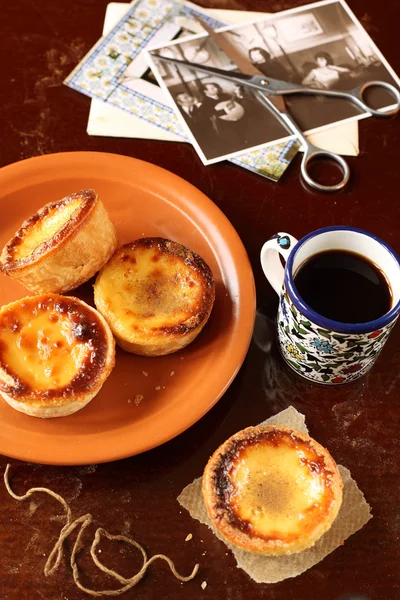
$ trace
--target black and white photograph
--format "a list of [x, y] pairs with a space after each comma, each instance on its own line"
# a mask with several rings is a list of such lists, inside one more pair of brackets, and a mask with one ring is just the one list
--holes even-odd
[[[312, 133], [341, 122], [371, 116], [347, 100], [323, 97], [317, 90], [349, 90], [370, 81], [383, 81], [400, 88], [400, 80], [346, 4], [340, 0], [330, 0], [283, 12], [254, 22], [220, 29], [231, 45], [267, 78], [300, 84], [315, 89], [315, 94], [285, 96], [286, 108], [303, 132]], [[204, 73], [193, 68], [157, 60], [157, 56], [168, 57], [232, 72], [239, 69], [208, 35], [201, 34], [153, 48], [146, 53], [150, 65], [160, 84], [170, 95], [171, 103], [181, 121], [186, 124], [187, 131], [205, 165], [292, 137], [277, 119], [274, 112], [267, 109], [245, 83], [238, 85], [224, 78]], [[373, 109], [389, 108], [393, 103], [393, 96], [384, 89], [371, 88], [364, 99]]]

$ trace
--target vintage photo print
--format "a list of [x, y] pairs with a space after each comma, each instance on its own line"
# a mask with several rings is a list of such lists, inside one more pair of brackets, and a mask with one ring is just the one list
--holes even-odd
[[[137, 92], [157, 101], [162, 102], [163, 98], [163, 91], [159, 89], [159, 85], [149, 66], [148, 62], [142, 52], [139, 52], [129, 63], [123, 71], [118, 75], [118, 84], [134, 92]], [[170, 15], [169, 19], [164, 22], [154, 33], [151, 41], [151, 45], [163, 45], [176, 40], [193, 36], [194, 34], [205, 33], [200, 24], [192, 17], [184, 12], [184, 8], [178, 6], [177, 10]]]
[[[196, 5], [184, 0], [135, 0], [130, 4], [110, 3], [106, 14], [115, 15], [115, 19], [110, 16], [106, 29], [102, 37], [67, 77], [64, 83], [73, 89], [107, 105], [102, 109], [92, 105], [90, 128], [107, 127], [108, 119], [103, 120], [103, 111], [116, 107], [133, 116], [131, 124], [125, 130], [122, 125], [122, 134], [135, 137], [148, 136], [148, 124], [154, 132], [155, 127], [188, 142], [187, 130], [168, 102], [169, 97], [159, 85], [142, 53], [149, 44], [165, 45], [173, 40], [205, 31], [198, 21], [199, 17], [215, 30], [226, 25], [219, 12], [205, 12]], [[281, 177], [298, 149], [298, 144], [294, 139], [286, 142], [228, 159], [239, 166], [275, 181]], [[241, 16], [234, 10], [235, 18], [249, 20]], [[101, 114], [101, 121], [95, 119], [95, 111]], [[115, 134], [117, 128], [110, 130]], [[229, 13], [230, 20], [234, 14]]]
[[[318, 95], [318, 90], [348, 90], [370, 81], [384, 81], [400, 87], [399, 79], [343, 0], [327, 0], [259, 19], [253, 23], [222, 28], [229, 42], [266, 77], [297, 83], [315, 89], [316, 95], [294, 95], [285, 97], [288, 110], [303, 132], [310, 133], [346, 120], [371, 116], [346, 100], [329, 98]], [[221, 77], [210, 76], [195, 69], [157, 61], [157, 54], [230, 71], [238, 69], [210, 37], [200, 34], [181, 42], [177, 41], [161, 46], [154, 46], [146, 54], [160, 84], [169, 92], [172, 104], [186, 127], [203, 162], [207, 164], [291, 137], [290, 133], [277, 121], [273, 113], [259, 103], [255, 95], [245, 85], [238, 86]], [[373, 109], [393, 106], [393, 96], [384, 89], [372, 88], [364, 98]]]

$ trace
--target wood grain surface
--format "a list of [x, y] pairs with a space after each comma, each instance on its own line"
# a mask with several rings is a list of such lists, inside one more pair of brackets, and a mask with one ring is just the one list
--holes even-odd
[[[130, 535], [144, 546], [149, 554], [167, 553], [182, 574], [189, 574], [197, 561], [201, 570], [192, 582], [180, 584], [162, 562], [153, 564], [140, 584], [121, 598], [143, 600], [227, 599], [232, 600], [396, 600], [400, 597], [399, 544], [400, 529], [399, 498], [400, 469], [398, 436], [400, 419], [400, 325], [394, 331], [371, 373], [353, 384], [333, 388], [314, 385], [288, 371], [279, 356], [271, 335], [278, 299], [260, 271], [259, 254], [262, 243], [277, 231], [287, 231], [298, 238], [318, 227], [342, 224], [371, 230], [400, 252], [399, 154], [400, 119], [370, 119], [360, 122], [360, 156], [349, 160], [352, 173], [350, 184], [344, 192], [330, 197], [305, 189], [299, 181], [299, 156], [279, 183], [273, 183], [226, 162], [204, 168], [189, 144], [91, 137], [86, 132], [90, 99], [64, 86], [62, 81], [101, 35], [107, 0], [3, 0], [0, 24], [0, 166], [41, 154], [64, 151], [87, 150], [117, 153], [149, 161], [180, 175], [199, 188], [219, 206], [237, 230], [249, 254], [256, 280], [258, 307], [255, 335], [259, 343], [253, 342], [239, 374], [218, 404], [189, 430], [163, 446], [139, 456], [114, 463], [81, 467], [51, 467], [13, 461], [13, 488], [20, 494], [32, 486], [46, 486], [65, 497], [76, 517], [90, 512], [95, 520], [87, 539], [89, 543], [97, 525], [113, 533]], [[175, 500], [185, 485], [200, 475], [210, 454], [230, 435], [247, 426], [256, 424], [291, 404], [305, 415], [310, 434], [329, 449], [336, 460], [349, 468], [372, 508], [373, 519], [336, 551], [301, 576], [273, 585], [256, 584], [238, 568], [224, 545], [206, 527], [191, 519]], [[0, 600], [82, 600], [89, 597], [74, 586], [67, 559], [53, 576], [44, 578], [43, 565], [62, 525], [63, 512], [55, 501], [40, 494], [22, 503], [13, 500], [0, 483]], [[352, 0], [351, 7], [391, 64], [397, 68], [399, 6], [397, 0]], [[121, 544], [108, 542], [101, 545], [103, 561], [128, 577], [138, 570], [139, 554]], [[297, 0], [224, 0], [202, 3], [206, 7], [270, 11], [278, 11], [307, 3]], [[79, 558], [83, 583], [100, 590], [112, 585], [109, 579], [98, 571], [85, 550]], [[1, 475], [9, 459], [0, 457]]]

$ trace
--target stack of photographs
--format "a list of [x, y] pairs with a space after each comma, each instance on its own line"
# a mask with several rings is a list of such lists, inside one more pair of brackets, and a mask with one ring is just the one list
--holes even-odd
[[[65, 81], [67, 85], [91, 97], [120, 108], [134, 116], [192, 143], [204, 164], [211, 164], [227, 159], [240, 166], [277, 181], [284, 172], [299, 149], [299, 144], [245, 86], [238, 86], [221, 77], [210, 76], [193, 69], [158, 61], [156, 56], [161, 55], [230, 71], [237, 69], [202, 28], [197, 19], [201, 19], [214, 30], [223, 31], [232, 45], [262, 73], [276, 79], [304, 84], [319, 89], [350, 89], [366, 81], [381, 80], [400, 86], [399, 79], [349, 8], [343, 0], [328, 0], [266, 16], [236, 26], [227, 26], [192, 3], [173, 0], [137, 0], [131, 4], [123, 18], [96, 44]], [[370, 115], [361, 112], [350, 103], [325, 97], [300, 95], [286, 100], [289, 111], [305, 133], [313, 133], [345, 121], [360, 119]], [[374, 90], [368, 99], [374, 107], [389, 107], [393, 99], [380, 90]]]
[[[178, 2], [174, 0], [136, 0], [127, 7], [126, 12], [118, 21], [95, 45], [68, 76], [64, 83], [71, 88], [111, 107], [117, 107], [129, 115], [171, 134], [184, 141], [189, 141], [187, 132], [180, 122], [173, 109], [168, 102], [168, 97], [159, 85], [146, 60], [143, 50], [157, 43], [166, 43], [175, 39], [180, 39], [204, 31], [195, 18], [199, 17], [214, 29], [220, 28], [224, 23], [190, 2]], [[287, 142], [275, 144], [266, 148], [243, 154], [229, 160], [238, 165], [274, 181], [278, 181], [297, 152], [299, 145], [295, 140]]]
[[[343, 0], [327, 0], [318, 3], [268, 16], [254, 22], [224, 28], [220, 30], [241, 57], [247, 59], [262, 75], [285, 82], [297, 83], [318, 89], [349, 90], [370, 81], [383, 81], [399, 87], [400, 81]], [[194, 68], [158, 60], [158, 55], [234, 72], [238, 69], [210, 36], [203, 33], [165, 44], [154, 46], [146, 53], [153, 72], [169, 97], [181, 122], [204, 164], [211, 164], [229, 158], [238, 158], [245, 152], [253, 151], [278, 142], [285, 142], [292, 138], [273, 113], [260, 103], [249, 87], [237, 84], [219, 76], [209, 75]], [[287, 110], [305, 133], [314, 133], [342, 122], [367, 117], [370, 113], [363, 112], [352, 103], [316, 95], [297, 95], [286, 97]], [[385, 109], [393, 105], [393, 97], [383, 89], [371, 88], [368, 99], [370, 106]]]

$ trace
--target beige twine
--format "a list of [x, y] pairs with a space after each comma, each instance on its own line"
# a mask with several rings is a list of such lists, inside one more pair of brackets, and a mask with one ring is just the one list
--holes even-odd
[[[63, 543], [79, 524], [80, 529], [73, 547], [70, 560], [74, 581], [79, 589], [95, 597], [108, 596], [119, 596], [133, 587], [142, 579], [151, 563], [158, 559], [166, 561], [175, 577], [183, 583], [192, 580], [198, 571], [200, 565], [196, 564], [191, 574], [185, 577], [178, 574], [171, 559], [165, 555], [157, 554], [148, 559], [144, 548], [137, 542], [123, 535], [112, 535], [102, 528], [96, 530], [94, 539], [91, 545], [90, 552], [93, 561], [100, 570], [116, 579], [123, 587], [116, 590], [95, 591], [85, 587], [79, 582], [79, 572], [76, 560], [77, 553], [83, 548], [82, 537], [84, 532], [93, 521], [91, 514], [86, 514], [72, 521], [72, 515], [69, 505], [61, 496], [49, 489], [40, 487], [29, 489], [24, 495], [19, 496], [12, 491], [9, 481], [10, 464], [7, 465], [4, 475], [4, 481], [7, 491], [14, 499], [21, 501], [26, 499], [36, 492], [42, 492], [51, 496], [60, 502], [65, 509], [67, 522], [61, 530], [59, 537], [49, 555], [44, 568], [45, 577], [53, 574], [59, 566], [63, 556]], [[123, 541], [140, 550], [143, 558], [143, 564], [139, 572], [130, 578], [126, 578], [101, 563], [96, 554], [96, 550], [102, 536], [112, 541]]]

